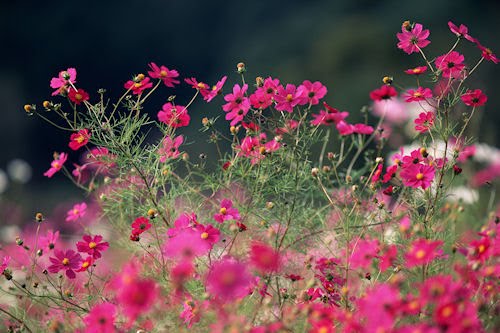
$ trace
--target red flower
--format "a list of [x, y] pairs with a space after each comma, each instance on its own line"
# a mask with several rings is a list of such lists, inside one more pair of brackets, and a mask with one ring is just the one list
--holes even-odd
[[427, 46], [431, 42], [427, 38], [429, 37], [430, 33], [428, 29], [423, 30], [423, 26], [417, 22], [412, 29], [409, 25], [403, 23], [402, 28], [402, 33], [397, 33], [397, 37], [399, 40], [398, 47], [408, 54], [419, 52], [419, 48], [421, 49]]
[[377, 89], [373, 90], [370, 94], [370, 98], [374, 101], [378, 101], [391, 99], [393, 97], [397, 96], [397, 92], [394, 87], [386, 85], [384, 85]]
[[403, 165], [403, 169], [400, 174], [404, 185], [415, 188], [421, 187], [424, 190], [429, 187], [431, 183], [434, 179], [435, 173], [435, 169], [431, 166], [418, 163], [416, 164], [411, 163]]
[[416, 124], [415, 128], [418, 132], [423, 133], [427, 132], [433, 126], [435, 118], [435, 116], [433, 112], [424, 112], [420, 113], [418, 118], [414, 120], [415, 125]]
[[87, 144], [91, 136], [91, 135], [88, 129], [84, 129], [80, 130], [76, 133], [71, 134], [70, 139], [69, 146], [72, 150], [76, 150], [75, 151], [84, 146]]
[[151, 62], [149, 65], [152, 70], [153, 71], [148, 71], [148, 73], [152, 78], [161, 79], [166, 86], [169, 87], [174, 87], [174, 84], [178, 84], [181, 82], [175, 78], [179, 77], [179, 75], [178, 71], [174, 70], [170, 70], [166, 67], [164, 66], [158, 67], [155, 63]]
[[437, 249], [444, 243], [440, 240], [434, 241], [421, 238], [414, 241], [411, 245], [408, 251], [405, 256], [406, 260], [406, 264], [409, 268], [420, 265], [427, 264], [433, 260], [440, 255], [441, 255], [442, 251], [441, 249]]
[[327, 89], [321, 82], [317, 81], [312, 84], [309, 80], [305, 80], [297, 89], [297, 93], [301, 96], [303, 104], [308, 103], [312, 105], [319, 104], [319, 100], [323, 98], [327, 94]]
[[85, 90], [81, 89], [76, 89], [78, 90], [72, 89], [70, 89], [68, 95], [69, 99], [77, 105], [78, 105], [85, 101], [89, 100], [89, 95]]
[[467, 92], [461, 96], [461, 98], [465, 105], [475, 107], [484, 105], [487, 101], [487, 96], [479, 89], [477, 89], [473, 91], [471, 90], [467, 90]]
[[141, 216], [141, 217], [136, 218], [132, 224], [131, 223], [132, 231], [132, 235], [138, 236], [152, 227], [151, 223], [150, 223], [149, 219], [146, 218]]
[[450, 21], [449, 20], [448, 24], [450, 31], [456, 35], [457, 37], [462, 38], [462, 37], [472, 42], [476, 42], [476, 40], [468, 34], [468, 27], [462, 24], [458, 27]]

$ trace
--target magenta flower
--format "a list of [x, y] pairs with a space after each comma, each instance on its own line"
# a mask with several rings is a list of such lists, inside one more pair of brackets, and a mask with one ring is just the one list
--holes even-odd
[[77, 220], [85, 215], [87, 207], [87, 203], [83, 202], [79, 204], [75, 204], [72, 209], [70, 209], [67, 213], [66, 222], [76, 221]]
[[442, 254], [442, 250], [438, 249], [444, 242], [440, 240], [434, 241], [421, 238], [414, 241], [405, 255], [406, 262], [406, 266], [409, 268], [421, 265], [430, 263], [434, 259]]
[[373, 127], [362, 123], [358, 123], [353, 125], [353, 132], [359, 134], [365, 135], [369, 135], [373, 133], [374, 131]]
[[100, 234], [93, 237], [89, 235], [83, 235], [83, 241], [77, 242], [76, 245], [78, 252], [90, 254], [95, 260], [101, 257], [101, 252], [106, 251], [109, 246], [109, 242], [102, 242], [103, 238]]
[[297, 89], [297, 94], [301, 96], [302, 100], [302, 104], [308, 103], [312, 105], [319, 104], [319, 100], [323, 98], [327, 94], [327, 89], [321, 82], [317, 81], [312, 84], [309, 80], [305, 80]]
[[3, 274], [6, 269], [7, 269], [8, 265], [10, 262], [11, 257], [9, 256], [4, 256], [2, 262], [2, 264], [0, 264], [0, 274]]
[[70, 88], [68, 93], [68, 97], [71, 101], [77, 105], [78, 105], [85, 101], [89, 100], [89, 95], [85, 90], [81, 89], [79, 89], [75, 90], [74, 88]]
[[421, 66], [414, 68], [403, 71], [407, 74], [412, 75], [419, 75], [425, 73], [427, 69], [427, 66]]
[[386, 85], [382, 85], [379, 89], [376, 89], [371, 92], [370, 93], [370, 98], [374, 101], [390, 100], [391, 98], [397, 96], [397, 92], [395, 88], [391, 86]]
[[70, 139], [69, 146], [72, 150], [76, 150], [75, 151], [84, 146], [87, 144], [91, 136], [91, 135], [88, 129], [84, 129], [80, 130], [76, 133], [71, 134]]
[[209, 88], [208, 84], [202, 82], [198, 82], [196, 78], [192, 77], [193, 78], [186, 78], [184, 81], [190, 85], [193, 89], [197, 89], [198, 90], [203, 94], [202, 92], [205, 91], [209, 90]]
[[280, 257], [279, 253], [269, 246], [261, 242], [253, 241], [250, 250], [250, 262], [260, 273], [265, 274], [279, 271], [280, 265]]
[[238, 209], [234, 208], [233, 205], [232, 201], [228, 199], [223, 199], [221, 203], [221, 208], [219, 209], [219, 213], [215, 214], [213, 217], [218, 223], [222, 223], [227, 220], [240, 220], [240, 215]]
[[164, 84], [168, 87], [174, 87], [175, 84], [179, 84], [181, 82], [175, 78], [179, 77], [179, 75], [178, 71], [174, 70], [169, 70], [167, 67], [163, 66], [158, 67], [155, 63], [151, 62], [149, 65], [152, 71], [148, 71], [149, 76], [156, 79], [161, 79]]
[[424, 133], [428, 131], [433, 126], [435, 118], [434, 112], [424, 112], [420, 113], [418, 118], [414, 120], [415, 125], [415, 130], [421, 133]]
[[178, 158], [180, 154], [178, 150], [179, 146], [182, 144], [184, 139], [182, 135], [176, 137], [172, 141], [171, 137], [167, 136], [164, 138], [162, 144], [163, 146], [159, 148], [158, 152], [160, 155], [160, 162], [164, 163], [168, 159], [173, 159]]
[[331, 107], [326, 110], [321, 110], [320, 109], [319, 114], [312, 114], [313, 120], [311, 120], [311, 125], [317, 126], [320, 125], [327, 125], [325, 126], [336, 124], [343, 120], [349, 116], [349, 112], [341, 112], [334, 108]]
[[115, 333], [116, 331], [114, 324], [116, 317], [116, 306], [111, 303], [106, 302], [93, 306], [89, 313], [83, 319], [86, 326], [85, 333]]
[[226, 120], [231, 120], [230, 124], [231, 126], [235, 126], [244, 119], [245, 115], [247, 114], [249, 109], [233, 109], [227, 113], [225, 117]]
[[336, 129], [340, 132], [338, 133], [342, 136], [350, 135], [354, 133], [354, 126], [351, 124], [350, 124], [343, 120], [342, 120], [337, 123], [336, 124]]
[[427, 38], [429, 37], [430, 33], [428, 29], [423, 30], [423, 26], [417, 22], [412, 29], [409, 25], [403, 24], [401, 33], [397, 33], [397, 37], [399, 40], [397, 47], [401, 49], [408, 54], [419, 52], [419, 48], [421, 49], [427, 46], [431, 42]]
[[56, 89], [52, 94], [52, 96], [54, 96], [62, 93], [67, 91], [70, 85], [70, 83], [76, 83], [76, 79], [77, 73], [75, 68], [69, 68], [65, 71], [63, 71], [59, 72], [59, 74], [57, 78], [52, 78], [50, 83], [50, 87], [54, 89]]
[[164, 246], [163, 250], [166, 255], [173, 258], [191, 260], [197, 257], [203, 256], [210, 250], [211, 246], [208, 242], [204, 241], [199, 232], [192, 229], [184, 229], [183, 231], [179, 232], [176, 236], [167, 238], [167, 242]]
[[368, 239], [357, 239], [351, 243], [350, 256], [349, 260], [350, 268], [354, 269], [361, 268], [365, 269], [371, 266], [373, 260], [378, 254], [380, 250], [380, 244], [377, 238], [372, 240]]
[[461, 99], [465, 105], [470, 106], [476, 107], [484, 105], [487, 101], [487, 96], [479, 89], [477, 89], [473, 91], [469, 90], [461, 96]]
[[274, 100], [274, 96], [276, 95], [279, 84], [279, 80], [269, 77], [264, 80], [263, 85], [256, 90], [249, 98], [251, 103], [254, 108], [259, 109], [265, 109], [270, 106], [271, 106]]
[[47, 251], [54, 249], [56, 243], [59, 237], [60, 233], [59, 231], [53, 232], [52, 230], [48, 230], [46, 236], [41, 236], [40, 239], [40, 244], [41, 248]]
[[224, 76], [213, 86], [211, 90], [202, 90], [199, 92], [203, 95], [204, 99], [207, 103], [210, 102], [219, 94], [220, 94], [225, 83], [227, 79], [227, 76]]
[[219, 261], [212, 263], [206, 281], [206, 286], [208, 291], [211, 295], [224, 301], [231, 301], [245, 297], [249, 294], [254, 280], [251, 274], [249, 273], [245, 264], [230, 258], [226, 258]]
[[276, 104], [275, 108], [279, 111], [286, 111], [290, 113], [293, 112], [293, 108], [297, 105], [304, 104], [301, 97], [300, 93], [297, 89], [295, 85], [291, 84], [287, 84], [285, 89], [281, 84], [277, 89], [277, 93], [274, 97]]
[[148, 89], [153, 87], [153, 83], [151, 82], [149, 77], [145, 77], [141, 80], [137, 79], [135, 80], [131, 80], [127, 81], [124, 85], [124, 88], [128, 90], [132, 90], [133, 94], [138, 95], [142, 94], [144, 90]]
[[496, 64], [500, 63], [500, 59], [494, 54], [492, 50], [480, 44], [479, 41], [476, 40], [476, 46], [480, 49], [482, 53], [482, 57], [486, 60], [490, 61]]
[[67, 159], [67, 154], [65, 153], [62, 153], [58, 154], [53, 154], [57, 157], [51, 162], [51, 168], [44, 173], [43, 175], [48, 177], [49, 178], [50, 178], [57, 172], [62, 168]]
[[404, 164], [400, 175], [405, 186], [416, 188], [420, 187], [424, 190], [429, 187], [434, 179], [435, 173], [434, 167], [427, 165], [419, 163], [411, 163], [409, 164]]
[[132, 229], [132, 235], [136, 235], [137, 236], [150, 229], [152, 225], [151, 224], [148, 218], [142, 217], [137, 217], [131, 225]]
[[476, 39], [472, 37], [468, 34], [468, 27], [462, 24], [461, 23], [459, 27], [450, 21], [449, 20], [448, 24], [450, 31], [458, 37], [460, 38], [464, 38], [474, 43], [476, 42]]
[[250, 102], [245, 95], [248, 88], [248, 84], [244, 84], [242, 88], [236, 83], [233, 88], [233, 93], [225, 95], [224, 99], [227, 103], [223, 105], [223, 110], [226, 112], [231, 112], [242, 113], [246, 114], [250, 108]]
[[174, 128], [188, 126], [190, 121], [190, 117], [186, 108], [186, 107], [178, 105], [174, 105], [169, 102], [162, 105], [162, 110], [158, 112], [158, 120]]
[[212, 248], [215, 243], [219, 240], [220, 236], [220, 230], [214, 227], [210, 224], [206, 225], [198, 224], [196, 227], [196, 229], [199, 233], [201, 239], [209, 244], [210, 248]]
[[79, 270], [82, 259], [80, 254], [72, 250], [68, 250], [65, 252], [56, 249], [54, 252], [55, 257], [50, 257], [49, 259], [52, 264], [47, 268], [50, 273], [57, 273], [62, 270], [64, 270], [67, 277], [73, 280], [76, 276], [74, 270]]
[[424, 100], [432, 98], [432, 93], [431, 89], [427, 88], [419, 87], [416, 89], [409, 89], [404, 96], [405, 98], [405, 102], [423, 101]]
[[446, 78], [457, 78], [461, 75], [464, 68], [466, 64], [463, 64], [464, 56], [455, 51], [450, 52], [450, 53], [440, 56], [436, 58], [435, 63], [438, 69], [442, 72], [442, 76]]
[[75, 271], [80, 272], [87, 271], [92, 264], [94, 263], [94, 258], [90, 256], [86, 256], [88, 257], [82, 261], [79, 269]]

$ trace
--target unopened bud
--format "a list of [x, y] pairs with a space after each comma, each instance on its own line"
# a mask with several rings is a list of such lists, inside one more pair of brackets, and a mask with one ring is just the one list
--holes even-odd
[[46, 100], [46, 102], [45, 100], [42, 104], [44, 108], [48, 110], [52, 109], [53, 106], [52, 103]]
[[264, 84], [264, 80], [263, 78], [259, 76], [259, 77], [256, 78], [256, 86], [258, 87], [262, 87]]
[[319, 168], [315, 168], [317, 167], [311, 169], [311, 174], [313, 177], [317, 177], [318, 176], [320, 171]]
[[246, 72], [246, 67], [244, 63], [242, 62], [241, 62], [237, 64], [237, 72], [241, 74], [245, 72]]
[[208, 118], [206, 117], [205, 116], [202, 120], [202, 125], [206, 127], [206, 126], [210, 125], [208, 124], [210, 123]]
[[25, 106], [24, 104], [24, 109], [26, 113], [30, 114], [34, 112], [36, 110], [36, 106], [34, 105], [26, 104]]
[[378, 165], [379, 164], [383, 162], [383, 158], [381, 157], [377, 157], [375, 161]]
[[44, 219], [44, 217], [42, 213], [38, 212], [37, 214], [36, 212], [35, 219], [38, 222], [42, 222]]
[[150, 208], [147, 212], [148, 217], [151, 219], [153, 219], [158, 215], [156, 210], [151, 208], [151, 210]]
[[428, 153], [426, 148], [425, 147], [421, 147], [423, 148], [420, 148], [420, 153], [424, 158], [428, 157]]
[[134, 81], [137, 82], [141, 82], [143, 79], [144, 81], [145, 75], [141, 73], [142, 74], [138, 74], [135, 78]]
[[268, 209], [272, 209], [274, 207], [274, 203], [270, 201], [266, 202], [266, 208]]
[[393, 77], [388, 76], [384, 76], [382, 80], [384, 84], [388, 85], [392, 84], [393, 80]]

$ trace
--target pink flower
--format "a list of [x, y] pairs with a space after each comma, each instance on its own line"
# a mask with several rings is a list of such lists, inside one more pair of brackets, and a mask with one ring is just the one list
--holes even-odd
[[76, 245], [78, 252], [84, 253], [88, 253], [90, 255], [95, 259], [101, 258], [101, 252], [107, 250], [109, 246], [109, 242], [102, 242], [103, 238], [100, 234], [93, 237], [89, 235], [83, 235], [83, 241], [77, 242]]
[[297, 94], [300, 95], [303, 100], [302, 103], [304, 104], [308, 103], [314, 105], [319, 104], [319, 100], [323, 98], [327, 94], [327, 89], [321, 82], [317, 81], [312, 84], [309, 80], [305, 80], [297, 89]]
[[210, 91], [206, 90], [199, 91], [202, 93], [202, 94], [206, 103], [211, 102], [211, 100], [221, 93], [221, 91], [227, 79], [227, 76], [224, 76], [214, 85]]
[[230, 125], [233, 126], [237, 125], [237, 124], [243, 120], [248, 111], [247, 109], [233, 109], [226, 114], [225, 119], [227, 120], [231, 120]]
[[82, 261], [79, 269], [75, 271], [79, 272], [83, 272], [88, 270], [94, 262], [94, 258], [90, 256], [86, 256], [88, 257]]
[[161, 79], [164, 84], [168, 87], [174, 87], [175, 84], [179, 84], [181, 82], [175, 78], [179, 77], [179, 75], [178, 71], [174, 70], [169, 70], [167, 67], [163, 66], [158, 66], [154, 63], [152, 61], [149, 65], [152, 70], [153, 71], [148, 71], [149, 76], [156, 79]]
[[462, 37], [472, 42], [475, 42], [476, 40], [468, 34], [468, 27], [462, 24], [458, 27], [450, 21], [449, 20], [448, 24], [450, 31], [456, 35], [457, 37], [462, 38]]
[[464, 68], [466, 64], [463, 64], [464, 56], [455, 51], [450, 52], [450, 53], [440, 56], [436, 58], [435, 63], [438, 69], [442, 72], [442, 76], [446, 78], [457, 78], [461, 75]]
[[312, 114], [313, 120], [311, 120], [311, 125], [317, 126], [320, 125], [331, 125], [339, 123], [339, 122], [344, 120], [350, 114], [347, 112], [340, 112], [336, 109], [330, 107], [329, 109], [325, 110], [321, 110], [320, 109], [319, 114]]
[[220, 234], [220, 230], [214, 227], [210, 224], [206, 225], [198, 224], [195, 229], [199, 232], [200, 237], [203, 241], [208, 243], [210, 248], [212, 248], [215, 243], [219, 240]]
[[41, 248], [47, 251], [54, 249], [56, 243], [59, 237], [60, 233], [59, 231], [54, 232], [51, 230], [47, 231], [47, 232], [46, 236], [41, 236], [40, 239], [40, 244]]
[[191, 260], [197, 257], [203, 256], [210, 250], [211, 246], [209, 242], [204, 241], [200, 234], [192, 229], [184, 229], [183, 231], [179, 232], [176, 236], [168, 238], [167, 242], [164, 246], [163, 250], [166, 255], [173, 258], [180, 259], [184, 259]]
[[354, 133], [354, 126], [342, 120], [337, 123], [336, 124], [336, 128], [339, 132], [340, 135], [343, 136], [349, 135], [353, 133]]
[[132, 234], [137, 236], [150, 229], [152, 225], [151, 224], [148, 218], [142, 217], [137, 217], [131, 225], [132, 229]]
[[200, 91], [201, 92], [209, 90], [209, 88], [208, 84], [202, 82], [198, 82], [196, 78], [192, 77], [193, 78], [186, 78], [184, 81], [189, 84], [190, 84], [193, 89], [196, 89]]
[[174, 105], [169, 102], [162, 105], [162, 110], [158, 112], [158, 120], [174, 128], [188, 126], [190, 121], [190, 117], [186, 108], [186, 107], [178, 105]]
[[467, 92], [462, 95], [461, 98], [464, 104], [468, 106], [471, 106], [476, 107], [484, 105], [487, 101], [487, 96], [479, 89], [477, 89], [473, 91], [471, 90], [467, 90]]
[[7, 268], [9, 264], [11, 257], [9, 256], [4, 256], [2, 262], [2, 264], [0, 266], [0, 274], [3, 274]]
[[500, 61], [492, 51], [492, 50], [480, 44], [479, 41], [476, 40], [476, 46], [480, 49], [482, 53], [482, 57], [486, 60], [490, 61], [496, 64], [498, 64]]
[[366, 332], [389, 332], [394, 328], [397, 315], [397, 311], [401, 306], [401, 297], [398, 289], [388, 284], [381, 283], [375, 286], [366, 292], [366, 295], [358, 300], [358, 315], [365, 318], [365, 327], [367, 328]]
[[359, 123], [354, 125], [353, 126], [353, 132], [359, 134], [365, 135], [369, 135], [373, 133], [374, 131], [373, 127], [365, 124]]
[[371, 266], [373, 260], [377, 255], [380, 249], [380, 245], [377, 239], [370, 240], [370, 239], [357, 239], [350, 244], [351, 249], [350, 258], [349, 257], [350, 268], [354, 269], [361, 268], [365, 269]]
[[409, 268], [430, 263], [434, 259], [442, 254], [442, 250], [438, 248], [444, 243], [441, 240], [433, 241], [421, 238], [414, 241], [405, 255], [406, 263], [407, 267]]
[[433, 166], [425, 165], [420, 163], [414, 164], [412, 163], [403, 165], [403, 168], [400, 174], [404, 185], [415, 188], [421, 187], [424, 190], [429, 187], [434, 179], [435, 174], [435, 170]]
[[376, 89], [371, 92], [370, 93], [370, 98], [374, 101], [388, 100], [392, 98], [393, 97], [397, 96], [397, 92], [394, 87], [386, 85], [382, 85], [379, 89]]
[[152, 88], [153, 84], [154, 83], [150, 82], [150, 78], [148, 77], [144, 77], [144, 78], [140, 80], [136, 78], [135, 80], [130, 80], [128, 81], [124, 84], [124, 88], [128, 90], [132, 90], [133, 94], [137, 95], [142, 94], [144, 90], [151, 88]]
[[68, 250], [65, 252], [56, 249], [54, 252], [55, 257], [50, 257], [49, 259], [52, 264], [47, 268], [50, 273], [57, 273], [62, 270], [64, 270], [67, 277], [73, 280], [76, 276], [74, 270], [79, 269], [81, 264], [82, 258], [80, 254], [72, 250]]
[[89, 313], [84, 317], [85, 329], [85, 333], [115, 333], [116, 331], [114, 324], [116, 317], [116, 307], [111, 303], [106, 302], [93, 306]]
[[428, 131], [433, 126], [435, 118], [435, 116], [433, 112], [423, 112], [421, 113], [420, 113], [418, 118], [414, 120], [415, 125], [416, 123], [415, 130], [421, 133], [424, 133]]
[[189, 299], [183, 303], [183, 310], [179, 316], [184, 322], [187, 326], [187, 328], [191, 328], [193, 324], [198, 322], [201, 318], [202, 313], [201, 312], [197, 303], [191, 299]]
[[72, 89], [70, 89], [68, 93], [68, 97], [71, 101], [77, 105], [78, 105], [85, 101], [89, 100], [89, 95], [85, 90], [81, 89], [76, 89], [78, 90]]
[[251, 274], [249, 273], [245, 264], [230, 258], [224, 258], [222, 260], [212, 263], [206, 279], [206, 286], [208, 291], [211, 295], [224, 301], [230, 301], [242, 298], [248, 295], [254, 280]]
[[416, 90], [412, 89], [408, 90], [405, 95], [405, 102], [409, 102], [420, 101], [432, 98], [432, 93], [431, 89], [427, 88], [419, 87]]
[[176, 137], [172, 141], [171, 137], [167, 136], [164, 138], [162, 143], [163, 147], [162, 147], [157, 151], [160, 155], [160, 162], [164, 163], [168, 159], [173, 159], [178, 158], [180, 154], [178, 150], [179, 146], [183, 143], [183, 139], [184, 139], [182, 135]]
[[427, 66], [421, 66], [411, 69], [410, 69], [403, 71], [407, 74], [412, 75], [417, 75], [425, 73], [427, 69]]
[[280, 263], [280, 257], [279, 253], [269, 246], [261, 242], [253, 241], [250, 250], [250, 263], [259, 271], [263, 274], [265, 274], [279, 271]]
[[65, 71], [63, 71], [59, 72], [59, 74], [57, 78], [52, 78], [50, 83], [50, 87], [54, 89], [56, 89], [52, 94], [52, 96], [54, 96], [62, 93], [67, 91], [70, 86], [70, 83], [76, 83], [76, 77], [77, 73], [75, 68], [69, 68]]
[[257, 109], [265, 109], [273, 104], [274, 96], [275, 96], [279, 85], [279, 80], [269, 77], [264, 80], [263, 86], [258, 88], [249, 98], [252, 106]]
[[302, 99], [295, 85], [291, 84], [287, 84], [285, 89], [281, 84], [277, 89], [277, 93], [274, 97], [276, 104], [275, 108], [279, 111], [286, 111], [290, 113], [292, 112], [295, 106], [301, 104]]
[[71, 134], [70, 139], [69, 146], [72, 150], [76, 150], [75, 151], [84, 146], [87, 144], [91, 136], [91, 135], [88, 129], [84, 129], [80, 130], [76, 133]]
[[44, 173], [43, 175], [48, 177], [49, 178], [50, 178], [57, 172], [62, 168], [67, 159], [67, 155], [66, 153], [62, 153], [58, 154], [56, 153], [53, 161], [51, 164], [51, 168]]
[[401, 49], [408, 54], [419, 52], [419, 48], [421, 49], [427, 46], [431, 42], [427, 38], [429, 37], [430, 33], [428, 29], [423, 30], [423, 26], [417, 22], [412, 29], [409, 25], [403, 24], [401, 33], [397, 33], [397, 37], [399, 41], [397, 47]]
[[213, 216], [213, 217], [218, 223], [222, 223], [227, 220], [240, 220], [240, 215], [238, 209], [234, 208], [233, 205], [232, 201], [228, 199], [223, 199], [221, 203], [221, 208], [220, 208], [218, 213]]
[[[223, 110], [226, 112], [231, 112], [241, 114], [246, 114], [250, 108], [250, 102], [245, 95], [248, 88], [248, 84], [244, 84], [241, 88], [238, 84], [233, 85], [233, 90], [232, 94], [228, 94], [224, 96], [224, 99], [227, 103], [223, 105]], [[226, 118], [227, 120], [227, 115]]]
[[84, 216], [86, 212], [87, 206], [88, 205], [84, 202], [83, 202], [79, 204], [75, 204], [72, 209], [70, 209], [67, 213], [66, 222], [75, 221]]

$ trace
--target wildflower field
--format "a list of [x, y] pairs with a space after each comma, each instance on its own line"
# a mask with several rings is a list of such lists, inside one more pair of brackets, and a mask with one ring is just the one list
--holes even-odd
[[[500, 175], [500, 150], [477, 141], [470, 128], [476, 117], [487, 110], [489, 96], [472, 84], [478, 66], [495, 66], [500, 60], [463, 25], [448, 21], [449, 45], [442, 45], [440, 54], [429, 54], [430, 33], [423, 24], [405, 21], [395, 36], [394, 51], [409, 54], [415, 66], [399, 73], [380, 73], [381, 83], [366, 93], [366, 101], [352, 101], [351, 111], [336, 109], [335, 88], [310, 79], [290, 84], [239, 63], [232, 72], [209, 84], [175, 69], [175, 64], [149, 62], [142, 73], [116, 78], [122, 97], [112, 101], [104, 90], [88, 91], [77, 83], [83, 73], [68, 67], [47, 81], [53, 92], [46, 100], [26, 104], [23, 109], [32, 121], [47, 122], [67, 141], [67, 149], [47, 157], [45, 176], [56, 182], [71, 182], [86, 196], [56, 221], [55, 212], [34, 212], [32, 222], [1, 248], [0, 316], [4, 332], [239, 332], [262, 333], [295, 332], [321, 333], [340, 332], [414, 333], [421, 332], [499, 332], [500, 210], [493, 180]], [[210, 103], [213, 112], [196, 124], [191, 117], [201, 103]], [[186, 152], [196, 144], [214, 147], [215, 155], [191, 156]], [[203, 132], [205, 142], [194, 142], [188, 134], [194, 129]], [[161, 106], [149, 103], [154, 94], [165, 99]], [[177, 87], [192, 87], [190, 95], [178, 94]], [[474, 51], [475, 57], [465, 59], [463, 49]], [[362, 115], [363, 122], [355, 123], [350, 114]]]

